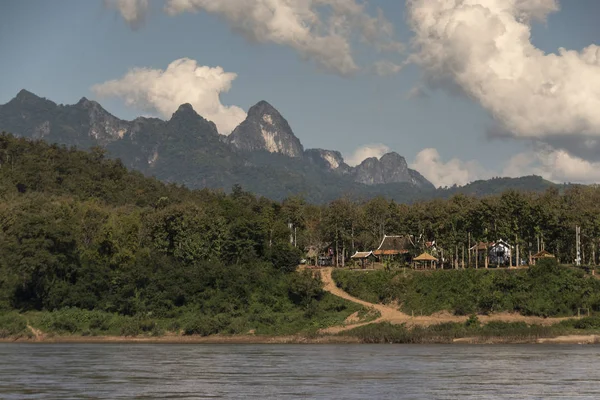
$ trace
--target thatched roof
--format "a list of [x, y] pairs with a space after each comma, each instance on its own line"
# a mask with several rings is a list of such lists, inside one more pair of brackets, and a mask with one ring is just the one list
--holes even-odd
[[471, 247], [469, 250], [473, 251], [474, 250], [480, 251], [484, 251], [488, 249], [489, 246], [494, 245], [492, 244], [483, 242], [479, 242], [479, 243]]
[[424, 253], [414, 258], [413, 261], [438, 261], [438, 259], [427, 253]]
[[408, 236], [389, 236], [385, 235], [381, 243], [377, 249], [372, 254], [379, 255], [390, 255], [403, 254], [408, 253], [409, 249], [414, 246], [411, 240]]
[[545, 250], [543, 250], [538, 253], [532, 256], [533, 259], [546, 258], [554, 258], [555, 256], [547, 251]]
[[373, 252], [369, 251], [370, 252], [358, 252], [358, 251], [353, 255], [350, 257], [353, 259], [365, 259], [371, 256], [373, 256]]

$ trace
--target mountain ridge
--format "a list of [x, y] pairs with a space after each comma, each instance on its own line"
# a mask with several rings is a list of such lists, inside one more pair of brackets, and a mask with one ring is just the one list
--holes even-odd
[[421, 196], [434, 196], [435, 187], [418, 172], [409, 168], [404, 157], [395, 152], [385, 154], [379, 158], [371, 158], [354, 167], [348, 166], [339, 150], [305, 149], [285, 118], [267, 101], [262, 100], [250, 108], [246, 119], [228, 136], [220, 135], [215, 124], [198, 114], [189, 103], [180, 105], [169, 120], [141, 117], [128, 121], [119, 119], [103, 108], [100, 103], [83, 97], [74, 105], [60, 105], [23, 89], [7, 103], [0, 106], [0, 130], [14, 133], [15, 135], [83, 148], [98, 146], [104, 147], [110, 157], [121, 159], [126, 166], [165, 181], [184, 184], [192, 188], [228, 189], [237, 184], [260, 195], [277, 199], [300, 193], [310, 200], [317, 202], [329, 201], [345, 195], [364, 198], [382, 195], [401, 201]]

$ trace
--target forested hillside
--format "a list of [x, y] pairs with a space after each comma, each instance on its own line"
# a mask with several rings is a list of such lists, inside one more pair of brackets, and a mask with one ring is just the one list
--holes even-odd
[[[135, 323], [139, 330], [146, 319], [165, 318], [179, 322], [170, 328], [192, 333], [296, 332], [337, 323], [361, 308], [323, 292], [320, 281], [308, 273], [292, 273], [307, 249], [333, 247], [338, 254], [348, 256], [355, 251], [375, 249], [384, 234], [411, 235], [415, 244], [414, 253], [422, 251], [425, 242], [434, 240], [450, 260], [460, 258], [463, 246], [480, 241], [506, 240], [519, 247], [523, 255], [536, 249], [538, 241], [565, 262], [571, 262], [575, 255], [575, 225], [582, 226], [582, 252], [584, 263], [596, 263], [600, 223], [600, 188], [571, 186], [563, 191], [552, 189], [540, 194], [508, 191], [498, 196], [479, 198], [458, 194], [447, 200], [440, 199], [406, 205], [380, 198], [359, 202], [344, 197], [325, 205], [313, 205], [296, 196], [277, 202], [255, 196], [235, 186], [230, 194], [206, 189], [194, 191], [128, 171], [119, 161], [105, 158], [102, 148], [88, 152], [2, 134], [0, 138], [0, 306], [4, 310], [84, 310], [143, 319]], [[295, 246], [291, 245], [289, 223], [295, 228]]]
[[[1, 135], [0, 141], [0, 308], [4, 310], [56, 310], [71, 308], [138, 317], [142, 319], [167, 318], [183, 321], [179, 327], [189, 333], [209, 334], [218, 332], [243, 333], [249, 331], [286, 333], [315, 328], [340, 321], [359, 309], [323, 292], [319, 281], [308, 274], [292, 273], [300, 258], [300, 251], [290, 246], [286, 222], [290, 211], [289, 207], [234, 189], [231, 195], [206, 190], [192, 191], [172, 185], [166, 185], [127, 170], [117, 161], [105, 159], [99, 149], [87, 152]], [[71, 320], [64, 329], [73, 329]], [[122, 333], [132, 332], [124, 327]]]

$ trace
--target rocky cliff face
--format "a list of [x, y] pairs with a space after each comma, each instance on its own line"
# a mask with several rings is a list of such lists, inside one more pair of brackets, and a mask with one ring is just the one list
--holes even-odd
[[261, 101], [249, 109], [246, 120], [241, 123], [229, 136], [228, 141], [231, 145], [240, 150], [245, 151], [266, 151], [272, 153], [278, 153], [295, 158], [300, 158], [303, 154], [303, 147], [299, 140], [294, 134], [288, 123], [275, 108], [265, 101]]
[[85, 128], [87, 128], [87, 134], [90, 138], [94, 138], [100, 145], [105, 145], [116, 140], [122, 139], [125, 134], [131, 129], [131, 122], [121, 120], [108, 113], [98, 102], [87, 100], [84, 96], [78, 103], [73, 106], [63, 106], [66, 111], [75, 111], [84, 122]]
[[356, 181], [364, 184], [371, 185], [406, 182], [417, 186], [432, 185], [416, 171], [409, 169], [406, 160], [401, 156], [395, 152], [391, 152], [383, 155], [380, 159], [374, 157], [366, 159], [359, 165], [354, 168], [352, 173]]
[[27, 137], [83, 148], [99, 145], [106, 148], [110, 157], [120, 158], [126, 166], [165, 181], [181, 183], [193, 188], [203, 187], [229, 189], [236, 184], [240, 184], [257, 194], [279, 199], [300, 193], [306, 194], [308, 199], [319, 202], [334, 199], [347, 192], [365, 196], [398, 194], [398, 187], [393, 185], [369, 188], [363, 185], [378, 185], [408, 183], [406, 196], [419, 189], [433, 189], [432, 185], [417, 172], [409, 169], [404, 158], [394, 152], [377, 159], [372, 157], [354, 168], [348, 167], [339, 151], [318, 149], [304, 150], [300, 141], [294, 134], [288, 123], [274, 107], [263, 100], [249, 109], [247, 118], [228, 136], [220, 135], [214, 123], [197, 114], [190, 104], [182, 104], [168, 121], [155, 118], [138, 118], [132, 121], [121, 120], [107, 112], [99, 103], [83, 98], [74, 105], [60, 105], [24, 90], [6, 104], [0, 106], [0, 130]]
[[343, 158], [340, 152], [338, 151], [319, 149], [307, 149], [304, 153], [305, 158], [310, 162], [326, 170], [328, 170], [343, 173], [347, 173], [350, 171], [350, 167], [345, 163]]
[[0, 107], [0, 118], [3, 130], [14, 132], [23, 136], [83, 147], [88, 147], [95, 144], [104, 145], [121, 138], [127, 133], [131, 126], [129, 122], [121, 120], [111, 115], [96, 102], [83, 98], [77, 103], [73, 105], [59, 105], [49, 100], [40, 97], [23, 89], [17, 96], [8, 103]]

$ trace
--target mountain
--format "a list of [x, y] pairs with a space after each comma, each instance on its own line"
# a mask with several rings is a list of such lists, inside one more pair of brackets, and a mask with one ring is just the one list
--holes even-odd
[[407, 182], [419, 187], [425, 187], [431, 184], [418, 172], [409, 168], [405, 158], [394, 152], [383, 155], [380, 159], [373, 157], [365, 159], [361, 164], [354, 168], [352, 172], [356, 181], [368, 185]]
[[304, 156], [307, 161], [314, 164], [325, 170], [333, 171], [344, 174], [349, 173], [352, 169], [345, 162], [340, 152], [339, 151], [319, 149], [308, 149], [304, 152]]
[[41, 98], [25, 90], [21, 90], [14, 99], [0, 107], [1, 130], [15, 132], [22, 136], [45, 140], [51, 142], [63, 143], [84, 148], [97, 144], [104, 145], [122, 138], [129, 128], [129, 123], [113, 116], [105, 110], [98, 103], [82, 98], [76, 105], [58, 105], [52, 101]]
[[[96, 145], [105, 148], [109, 157], [120, 159], [125, 166], [166, 182], [183, 184], [191, 188], [206, 188], [230, 190], [234, 185], [241, 185], [244, 189], [275, 200], [299, 194], [309, 202], [322, 203], [344, 196], [361, 199], [383, 196], [405, 203], [428, 198], [448, 196], [461, 190], [457, 188], [438, 190], [417, 171], [409, 169], [405, 159], [397, 153], [388, 153], [379, 158], [369, 158], [354, 168], [346, 164], [340, 152], [333, 150], [305, 149], [284, 117], [269, 103], [262, 101], [251, 107], [245, 120], [228, 136], [220, 135], [214, 123], [197, 114], [190, 104], [182, 104], [168, 120], [141, 117], [131, 121], [122, 120], [109, 113], [99, 103], [83, 98], [74, 105], [60, 105], [22, 89], [15, 98], [0, 107], [0, 130], [24, 137], [86, 149]], [[496, 187], [511, 188], [511, 179], [507, 181], [478, 184], [477, 195], [494, 192]], [[516, 186], [523, 187], [523, 182], [515, 182]], [[536, 188], [546, 186], [537, 183]]]
[[303, 157], [303, 147], [300, 141], [294, 134], [288, 123], [275, 108], [265, 101], [261, 101], [249, 109], [246, 119], [237, 127], [233, 131], [228, 138], [228, 142], [237, 149], [244, 151], [266, 151], [272, 153], [276, 153], [283, 154], [290, 157], [299, 158]]

